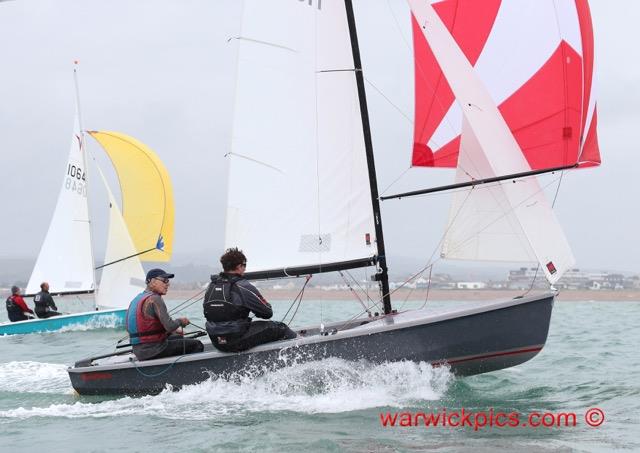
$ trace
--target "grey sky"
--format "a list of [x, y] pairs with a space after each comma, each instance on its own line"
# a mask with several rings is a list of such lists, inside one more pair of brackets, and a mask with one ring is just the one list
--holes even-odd
[[[222, 155], [229, 150], [234, 86], [235, 54], [227, 39], [238, 34], [240, 2], [235, 0], [75, 0], [21, 0], [0, 3], [0, 155], [2, 208], [0, 227], [0, 257], [36, 257], [55, 205], [68, 150], [75, 106], [71, 62], [79, 59], [81, 97], [85, 129], [120, 130], [150, 145], [163, 159], [173, 178], [176, 204], [175, 255], [217, 260], [223, 241], [226, 162]], [[640, 69], [633, 43], [638, 41], [637, 21], [640, 17], [640, 3], [632, 0], [591, 0], [596, 40], [599, 135], [603, 166], [566, 175], [555, 209], [573, 248], [578, 267], [640, 271], [637, 257], [640, 252], [640, 216], [635, 206], [639, 194], [640, 159], [634, 134], [640, 124], [640, 114], [635, 107], [640, 104]], [[410, 39], [405, 0], [361, 0], [355, 2], [368, 94], [382, 190], [408, 167], [412, 125], [372, 88], [372, 83], [408, 115], [412, 112], [411, 59], [405, 40]], [[389, 255], [428, 258], [441, 237], [446, 220], [448, 196], [439, 196], [383, 203], [383, 219]], [[453, 170], [413, 169], [393, 189], [401, 190], [428, 187], [453, 181]], [[96, 220], [95, 240], [98, 251], [104, 249], [104, 194], [93, 184], [94, 202], [90, 208]], [[109, 168], [96, 145], [92, 149], [105, 168]]]

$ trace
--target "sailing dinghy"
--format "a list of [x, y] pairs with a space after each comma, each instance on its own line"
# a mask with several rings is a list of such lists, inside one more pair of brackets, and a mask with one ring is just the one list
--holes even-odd
[[[413, 158], [414, 166], [456, 166], [456, 182], [450, 186], [380, 197], [379, 192], [352, 0], [295, 2], [290, 0], [248, 0], [244, 2], [242, 34], [234, 40], [239, 48], [238, 74], [226, 220], [226, 246], [239, 246], [249, 254], [249, 279], [287, 278], [375, 266], [375, 280], [379, 283], [382, 314], [298, 329], [298, 338], [261, 345], [241, 353], [221, 353], [207, 343], [203, 353], [138, 362], [129, 349], [81, 360], [67, 370], [74, 388], [79, 394], [145, 394], [241, 373], [263, 372], [290, 364], [333, 357], [376, 363], [409, 360], [449, 366], [456, 375], [467, 376], [518, 365], [537, 355], [546, 343], [555, 291], [437, 312], [422, 309], [398, 312], [392, 308], [379, 201], [441, 190], [466, 188], [467, 198], [454, 197], [441, 255], [450, 258], [538, 262], [551, 285], [574, 263], [570, 249], [535, 174], [598, 164], [595, 104], [591, 91], [593, 48], [590, 16], [586, 0], [528, 1], [538, 15], [518, 14], [522, 1], [476, 2], [409, 0], [413, 24], [416, 73], [416, 110]], [[536, 43], [545, 43], [535, 62], [505, 73], [497, 85], [484, 65], [500, 51], [512, 53], [515, 44], [536, 48]], [[525, 25], [533, 30], [530, 36], [513, 37]], [[455, 126], [444, 132], [441, 123]], [[536, 96], [520, 96], [523, 90]], [[533, 84], [542, 71], [543, 80]]]
[[[130, 302], [146, 285], [141, 261], [169, 261], [172, 249], [174, 208], [171, 183], [167, 170], [154, 152], [144, 144], [122, 133], [103, 131], [88, 132], [101, 146], [110, 159], [117, 174], [123, 203], [127, 208], [123, 214], [99, 167], [95, 167], [105, 186], [109, 200], [109, 229], [104, 264], [96, 268], [93, 253], [87, 184], [87, 167], [84, 134], [80, 125], [79, 113], [77, 114], [67, 165], [64, 170], [63, 182], [52, 220], [26, 289], [26, 296], [38, 293], [41, 282], [48, 281], [52, 296], [78, 295], [95, 293], [96, 310], [53, 317], [0, 324], [0, 334], [27, 334], [73, 328], [80, 326], [94, 328], [123, 326], [126, 310]], [[95, 284], [95, 269], [102, 269], [99, 289]]]

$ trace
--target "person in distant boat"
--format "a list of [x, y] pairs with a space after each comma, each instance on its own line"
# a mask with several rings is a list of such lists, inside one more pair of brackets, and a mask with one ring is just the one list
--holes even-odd
[[34, 296], [35, 312], [38, 318], [47, 318], [62, 315], [59, 313], [52, 296], [49, 293], [49, 285], [46, 281], [40, 284], [41, 291]]
[[221, 256], [220, 261], [223, 267], [223, 272], [216, 276], [212, 276], [203, 301], [204, 313], [207, 320], [206, 329], [214, 346], [218, 349], [225, 352], [238, 352], [249, 349], [258, 345], [279, 340], [296, 338], [296, 334], [285, 323], [270, 321], [252, 321], [248, 314], [253, 313], [257, 318], [270, 319], [273, 314], [272, 307], [252, 284], [243, 277], [246, 269], [247, 260], [242, 251], [235, 248], [230, 248]]
[[20, 288], [17, 286], [11, 286], [11, 296], [8, 297], [6, 301], [6, 306], [9, 319], [12, 322], [34, 319], [34, 313], [27, 305], [20, 293]]
[[188, 318], [184, 317], [174, 320], [170, 316], [162, 296], [167, 294], [170, 280], [175, 274], [170, 274], [161, 269], [151, 269], [146, 276], [147, 288], [132, 300], [127, 311], [125, 324], [128, 332], [135, 356], [140, 360], [146, 360], [198, 352], [202, 352], [204, 348], [203, 344], [197, 339], [183, 338], [182, 327], [186, 327], [190, 322]]

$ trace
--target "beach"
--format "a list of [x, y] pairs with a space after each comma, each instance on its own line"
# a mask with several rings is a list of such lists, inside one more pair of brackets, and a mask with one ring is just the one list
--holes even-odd
[[[444, 290], [440, 289], [427, 291], [422, 289], [411, 290], [407, 289], [401, 289], [391, 293], [392, 300], [401, 301], [407, 300], [416, 301], [424, 301], [428, 295], [428, 300], [441, 301], [503, 300], [523, 295], [525, 291], [503, 290]], [[640, 290], [567, 290], [560, 291], [556, 300], [560, 302], [569, 301], [640, 301]], [[304, 300], [351, 300], [355, 298], [352, 292], [347, 290], [325, 290], [318, 288], [307, 288], [304, 293]], [[294, 300], [301, 289], [274, 289], [260, 288], [261, 293], [269, 300]], [[187, 299], [201, 292], [201, 289], [178, 289], [169, 291], [168, 297], [172, 299]], [[371, 291], [368, 296], [372, 298], [378, 295], [377, 291]], [[363, 298], [363, 292], [358, 292], [358, 297]], [[540, 293], [540, 290], [536, 290], [531, 293]]]

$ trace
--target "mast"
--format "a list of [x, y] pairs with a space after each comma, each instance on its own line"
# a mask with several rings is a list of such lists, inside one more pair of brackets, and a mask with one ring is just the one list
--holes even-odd
[[[80, 145], [84, 175], [86, 175], [88, 167], [86, 155], [85, 138], [85, 132], [83, 126], [81, 111], [80, 93], [79, 89], [78, 74], [78, 67], [79, 63], [76, 59], [74, 62], [74, 68], [73, 72], [76, 98], [76, 105], [78, 117], [78, 121], [80, 132]], [[89, 228], [89, 239], [91, 259], [93, 271], [94, 289], [95, 292], [97, 284], [94, 253], [93, 248], [90, 207], [87, 199], [87, 205]], [[88, 175], [84, 181], [87, 197], [89, 196]]]
[[388, 314], [392, 311], [389, 289], [388, 274], [380, 208], [377, 182], [370, 126], [362, 68], [357, 36], [356, 24], [353, 9], [352, 0], [345, 0], [345, 5], [351, 43], [360, 108], [368, 167], [370, 189], [376, 236], [376, 242], [378, 253], [377, 262], [378, 260], [379, 271], [374, 277], [379, 283], [383, 299], [384, 314]]

